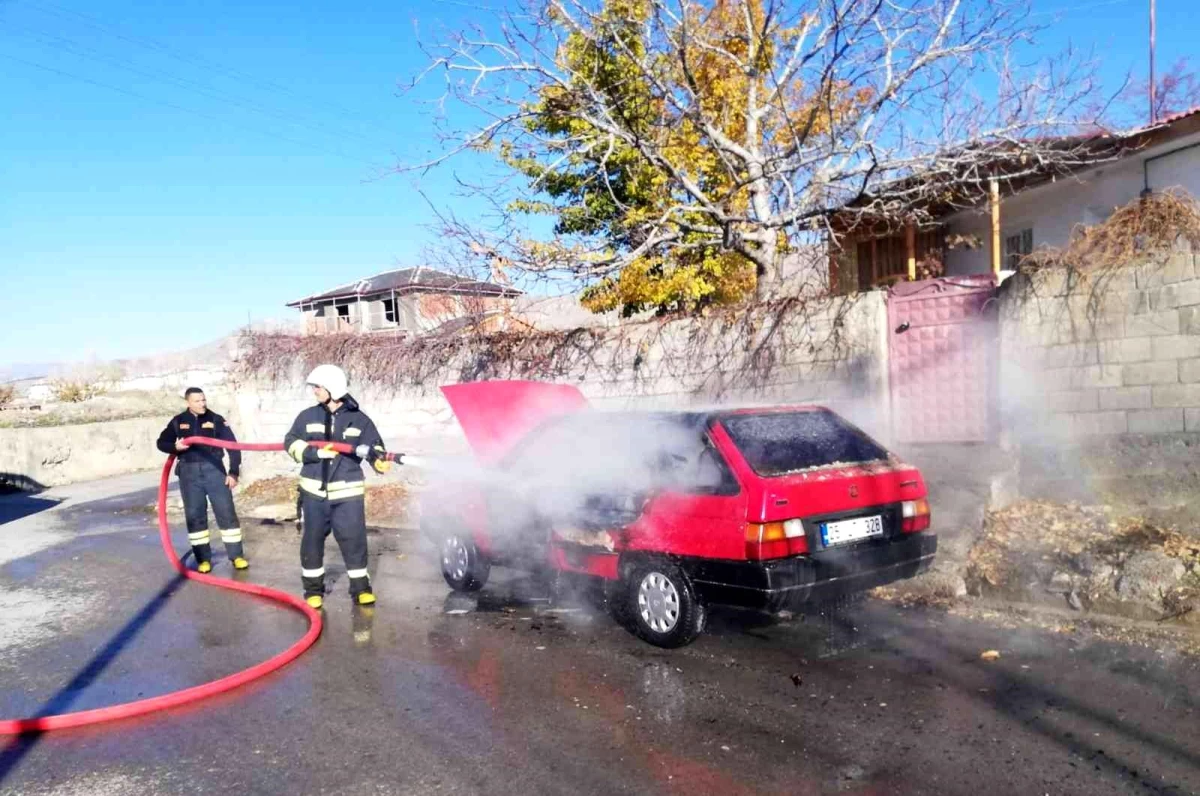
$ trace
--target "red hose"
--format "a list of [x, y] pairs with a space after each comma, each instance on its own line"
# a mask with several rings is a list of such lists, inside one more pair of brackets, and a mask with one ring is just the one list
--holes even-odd
[[[168, 562], [183, 577], [209, 585], [258, 596], [275, 601], [304, 615], [309, 621], [308, 630], [302, 638], [274, 657], [241, 671], [210, 682], [158, 696], [102, 708], [34, 718], [0, 720], [0, 735], [41, 732], [95, 724], [137, 716], [194, 702], [231, 690], [279, 669], [299, 656], [315, 643], [322, 630], [322, 615], [296, 596], [262, 586], [242, 583], [196, 572], [186, 569], [172, 545], [166, 514], [166, 495], [172, 465], [176, 457], [172, 453], [164, 466], [159, 484], [157, 508], [160, 537]], [[234, 443], [203, 437], [192, 437], [184, 440], [185, 444], [251, 451], [280, 451], [284, 446], [276, 443]], [[335, 450], [344, 453], [352, 453], [352, 446], [341, 443], [332, 443]], [[315, 442], [309, 444], [316, 447], [331, 444]]]

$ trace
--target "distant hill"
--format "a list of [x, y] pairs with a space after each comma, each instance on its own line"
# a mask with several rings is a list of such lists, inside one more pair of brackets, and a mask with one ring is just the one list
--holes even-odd
[[[236, 350], [241, 329], [228, 335], [196, 347], [135, 357], [85, 362], [23, 363], [0, 364], [0, 382], [7, 382], [63, 376], [77, 370], [114, 365], [121, 367], [124, 378], [133, 378], [171, 373], [191, 369], [204, 370], [219, 369], [228, 365]], [[256, 330], [285, 331], [298, 331], [300, 323], [298, 319], [287, 318], [258, 322], [253, 325]]]
[[0, 382], [30, 381], [44, 378], [68, 376], [74, 372], [85, 372], [90, 369], [114, 366], [120, 367], [123, 378], [134, 378], [176, 372], [189, 369], [219, 369], [229, 364], [238, 336], [234, 334], [194, 348], [133, 358], [71, 363], [66, 362], [50, 363], [20, 363], [0, 366]]
[[17, 363], [0, 365], [0, 382], [6, 382], [43, 377], [53, 372], [59, 366], [55, 363]]
[[233, 334], [193, 348], [156, 354], [140, 357], [114, 360], [107, 364], [120, 366], [126, 378], [155, 375], [191, 369], [204, 369], [225, 367], [229, 363], [235, 348], [238, 335]]

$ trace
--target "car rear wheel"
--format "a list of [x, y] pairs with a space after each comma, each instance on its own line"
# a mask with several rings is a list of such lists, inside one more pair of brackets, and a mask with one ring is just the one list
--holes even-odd
[[645, 641], [663, 648], [677, 648], [689, 644], [702, 632], [705, 622], [705, 608], [696, 598], [690, 582], [678, 567], [666, 562], [654, 562], [634, 566], [626, 582], [626, 596], [623, 614], [636, 634]]
[[485, 554], [480, 551], [474, 541], [466, 534], [451, 534], [443, 539], [440, 549], [441, 571], [446, 582], [454, 591], [465, 592], [477, 591], [484, 586], [490, 573], [490, 562]]

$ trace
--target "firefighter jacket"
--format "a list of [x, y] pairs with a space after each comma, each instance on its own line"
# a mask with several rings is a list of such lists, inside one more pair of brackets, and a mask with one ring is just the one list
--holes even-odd
[[[157, 440], [157, 448], [164, 453], [176, 455], [180, 464], [187, 463], [209, 463], [225, 473], [223, 458], [226, 452], [220, 448], [198, 445], [194, 445], [185, 451], [176, 451], [175, 444], [177, 440], [195, 436], [214, 438], [236, 443], [236, 437], [225, 419], [220, 415], [209, 410], [198, 416], [193, 414], [188, 409], [170, 420]], [[236, 478], [240, 474], [241, 452], [237, 450], [229, 450], [229, 474]]]
[[337, 410], [331, 413], [324, 405], [316, 405], [304, 410], [297, 416], [284, 440], [285, 450], [301, 465], [300, 489], [305, 493], [333, 501], [364, 496], [364, 476], [361, 464], [363, 459], [355, 454], [340, 454], [331, 458], [320, 458], [318, 450], [307, 443], [313, 441], [346, 443], [355, 447], [366, 445], [374, 453], [386, 452], [382, 440], [372, 420], [360, 410], [355, 400], [347, 394]]

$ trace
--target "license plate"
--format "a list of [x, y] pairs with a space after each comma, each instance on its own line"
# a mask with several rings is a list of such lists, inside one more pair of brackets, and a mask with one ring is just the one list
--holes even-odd
[[821, 539], [824, 546], [831, 546], [883, 535], [883, 529], [882, 516], [873, 516], [820, 524]]

